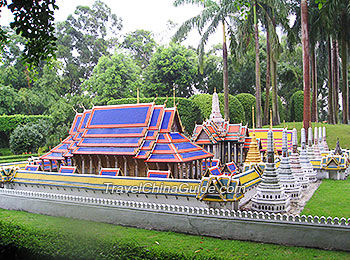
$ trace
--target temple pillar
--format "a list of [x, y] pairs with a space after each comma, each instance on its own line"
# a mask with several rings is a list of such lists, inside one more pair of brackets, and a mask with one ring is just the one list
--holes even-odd
[[89, 168], [90, 174], [94, 174], [93, 169], [93, 163], [92, 156], [89, 155]]
[[203, 160], [201, 160], [199, 161], [200, 165], [199, 168], [200, 166], [200, 176], [202, 176], [203, 172]]
[[135, 176], [138, 177], [138, 162], [135, 158], [134, 160], [135, 164]]
[[125, 176], [129, 176], [127, 172], [127, 160], [126, 156], [123, 156], [124, 164], [124, 172]]
[[204, 171], [208, 170], [207, 169], [207, 159], [204, 159], [204, 163], [205, 161], [204, 166]]
[[156, 163], [157, 170], [161, 170], [160, 169], [159, 163]]
[[101, 169], [102, 169], [102, 164], [101, 159], [99, 155], [97, 155], [98, 161], [98, 165], [97, 174], [99, 174]]
[[107, 155], [105, 155], [106, 160], [106, 164], [107, 168], [110, 168], [110, 163], [109, 156]]
[[85, 158], [84, 160], [83, 156], [81, 156], [81, 161], [82, 159], [81, 165], [81, 169], [82, 167], [81, 172], [83, 174], [85, 174]]
[[243, 164], [243, 146], [241, 143], [240, 148], [240, 163]]
[[115, 168], [118, 168], [118, 157], [116, 156], [114, 156], [115, 162]]
[[231, 142], [228, 142], [228, 161], [231, 162], [232, 161], [231, 148]]
[[167, 163], [168, 170], [170, 171], [170, 176], [174, 176], [174, 172], [172, 170], [170, 163]]
[[54, 171], [53, 170], [52, 167], [53, 169], [52, 164], [52, 160], [49, 160], [50, 168], [50, 172]]
[[234, 144], [234, 160], [237, 164], [237, 144]]

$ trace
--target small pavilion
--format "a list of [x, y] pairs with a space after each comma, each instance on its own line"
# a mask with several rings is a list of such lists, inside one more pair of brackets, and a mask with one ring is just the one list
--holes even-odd
[[169, 170], [174, 178], [200, 178], [203, 171], [201, 160], [211, 160], [213, 155], [189, 140], [185, 135], [178, 111], [176, 107], [168, 108], [164, 105], [156, 105], [152, 102], [142, 104], [134, 104], [107, 106], [96, 106], [89, 110], [76, 114], [68, 137], [46, 154], [39, 158], [44, 161], [50, 160], [50, 168], [52, 172], [52, 166], [57, 160], [59, 165], [66, 165], [70, 162], [77, 167], [77, 172], [83, 174], [98, 174], [102, 168], [119, 168], [124, 176], [134, 176], [145, 177], [148, 170]]
[[212, 109], [210, 118], [203, 122], [203, 124], [195, 126], [191, 140], [202, 147], [207, 151], [213, 153], [215, 159], [219, 159], [221, 163], [225, 163], [233, 161], [237, 163], [243, 163], [243, 157], [244, 151], [243, 151], [245, 139], [248, 134], [248, 127], [241, 124], [230, 124], [229, 121], [223, 119], [220, 111], [218, 94], [214, 91], [212, 101]]

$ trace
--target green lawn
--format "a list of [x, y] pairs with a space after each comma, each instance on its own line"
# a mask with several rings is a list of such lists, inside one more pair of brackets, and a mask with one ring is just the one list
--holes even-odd
[[[6, 245], [11, 244], [34, 253], [44, 253], [47, 257], [58, 256], [68, 259], [184, 259], [301, 259], [350, 259], [350, 252], [329, 251], [297, 247], [291, 247], [258, 243], [238, 241], [223, 240], [205, 237], [180, 234], [171, 232], [162, 232], [131, 228], [107, 224], [56, 217], [52, 217], [22, 212], [4, 210], [0, 209], [0, 245]], [[120, 248], [124, 255], [120, 256]]]
[[345, 217], [346, 219], [350, 218], [350, 179], [349, 177], [346, 181], [336, 180], [330, 180], [328, 179], [322, 180], [322, 184], [320, 186], [316, 191], [311, 199], [307, 203], [302, 213], [306, 215], [315, 215], [329, 217], [327, 216], [338, 217]]
[[[349, 148], [350, 150], [350, 125], [340, 124], [336, 125], [332, 125], [319, 123], [312, 123], [313, 128], [314, 127], [325, 126], [326, 128], [327, 138], [327, 142], [330, 149], [334, 149], [336, 144], [336, 143], [338, 136], [340, 140], [340, 144], [342, 148]], [[297, 130], [298, 130], [298, 135], [299, 145], [300, 147], [300, 130], [302, 127], [302, 122], [289, 122], [285, 124], [287, 125], [290, 130], [294, 128], [294, 123]], [[273, 127], [283, 127], [283, 124]], [[263, 127], [267, 127], [269, 126], [265, 126]]]

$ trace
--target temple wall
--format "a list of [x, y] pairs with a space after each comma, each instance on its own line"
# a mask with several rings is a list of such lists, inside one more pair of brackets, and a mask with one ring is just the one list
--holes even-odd
[[22, 210], [34, 213], [74, 218], [156, 230], [178, 232], [203, 236], [219, 237], [225, 239], [234, 239], [294, 246], [313, 247], [325, 249], [333, 249], [350, 251], [350, 220], [327, 217], [272, 214], [260, 212], [243, 212], [231, 210], [224, 210], [178, 205], [160, 204], [88, 197], [39, 192], [5, 189], [0, 189], [0, 208], [12, 210]]

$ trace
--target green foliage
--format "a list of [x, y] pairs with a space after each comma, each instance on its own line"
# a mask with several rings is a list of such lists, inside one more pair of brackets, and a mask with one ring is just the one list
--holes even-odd
[[13, 114], [17, 112], [20, 104], [20, 101], [17, 93], [15, 89], [10, 86], [0, 86], [0, 115], [7, 114]]
[[[283, 104], [282, 103], [281, 99], [278, 95], [278, 106], [280, 118], [281, 122], [283, 122], [283, 120], [286, 120], [286, 110]], [[273, 109], [272, 108], [272, 94], [270, 91], [269, 98], [269, 110]], [[262, 108], [264, 108], [265, 102], [266, 94], [264, 91], [262, 94]]]
[[290, 119], [291, 123], [293, 121], [299, 122], [303, 121], [304, 102], [304, 92], [301, 90], [299, 90], [292, 95], [290, 103]]
[[[38, 66], [41, 61], [50, 59], [50, 58], [55, 57], [56, 45], [56, 38], [54, 35], [54, 10], [59, 8], [55, 4], [55, 0], [47, 0], [45, 1], [12, 1], [9, 3], [6, 1], [1, 1], [0, 8], [6, 6], [12, 13], [14, 17], [14, 21], [10, 23], [11, 28], [15, 30], [17, 35], [20, 35], [26, 39], [23, 52], [23, 60], [30, 66]], [[7, 43], [7, 38], [4, 34], [4, 29], [0, 27], [1, 35], [1, 46]]]
[[149, 63], [153, 53], [156, 46], [156, 42], [154, 41], [152, 33], [149, 31], [144, 30], [140, 29], [142, 30], [137, 30], [129, 33], [126, 35], [121, 47], [126, 49], [129, 50], [133, 58], [138, 64], [141, 68], [143, 68], [147, 67]]
[[[183, 126], [188, 134], [192, 133], [196, 122], [202, 122], [202, 119], [199, 107], [189, 99], [182, 98], [180, 97], [176, 97], [176, 103], [178, 103], [177, 107], [180, 117]], [[127, 104], [133, 104], [137, 103], [137, 98], [125, 98], [123, 99], [112, 100], [108, 102], [108, 105]], [[174, 102], [173, 98], [160, 97], [156, 99], [156, 105], [164, 104], [167, 99], [168, 99], [167, 103], [167, 107], [173, 107], [173, 102]], [[154, 98], [140, 98], [140, 103], [149, 103], [154, 101]]]
[[[242, 122], [245, 123], [245, 114], [244, 109], [242, 105], [237, 98], [231, 95], [229, 95], [229, 110], [230, 122], [233, 123], [238, 123]], [[201, 112], [203, 119], [208, 119], [211, 113], [212, 107], [212, 95], [206, 94], [198, 94], [193, 96], [189, 99], [191, 100], [198, 106]], [[224, 106], [224, 94], [220, 93], [218, 95], [219, 97], [220, 111], [223, 116]]]
[[250, 127], [252, 127], [252, 107], [254, 106], [255, 110], [256, 108], [256, 100], [254, 95], [246, 93], [242, 93], [235, 96], [238, 100], [239, 100], [243, 107], [245, 112], [245, 119], [249, 126]]
[[[122, 20], [117, 15], [113, 14], [111, 10], [103, 1], [96, 0], [91, 8], [87, 6], [78, 6], [72, 15], [69, 15], [66, 21], [57, 24], [57, 29], [56, 27], [58, 41], [57, 42], [58, 52], [57, 57], [63, 59], [65, 64], [64, 69], [64, 74], [70, 85], [70, 93], [80, 93], [80, 87], [82, 80], [87, 80], [90, 76], [100, 57], [104, 55], [108, 55], [110, 50], [117, 44], [118, 34], [122, 27]], [[107, 32], [114, 37], [107, 37]]]
[[143, 94], [148, 97], [163, 96], [172, 96], [173, 88], [174, 86], [176, 90], [176, 96], [185, 97], [191, 96], [193, 92], [193, 86], [198, 82], [196, 56], [195, 52], [180, 45], [172, 43], [169, 47], [160, 46], [153, 55], [147, 68], [145, 76], [146, 82], [143, 90]]
[[4, 132], [9, 133], [19, 126], [20, 125], [24, 125], [30, 123], [36, 123], [40, 121], [50, 121], [52, 117], [45, 115], [0, 115], [0, 132]]
[[20, 125], [11, 133], [10, 138], [10, 142], [9, 140], [11, 151], [15, 154], [28, 153], [32, 153], [38, 151], [39, 147], [44, 146], [47, 138], [51, 131], [52, 127], [51, 123], [49, 121], [41, 120], [36, 123], [31, 123], [24, 125]]
[[92, 102], [96, 105], [104, 105], [113, 99], [132, 97], [136, 97], [136, 90], [141, 84], [140, 73], [142, 73], [140, 69], [131, 58], [121, 53], [115, 53], [112, 57], [102, 56], [94, 69], [91, 77], [82, 84], [82, 89], [88, 92], [88, 96], [92, 97]]

